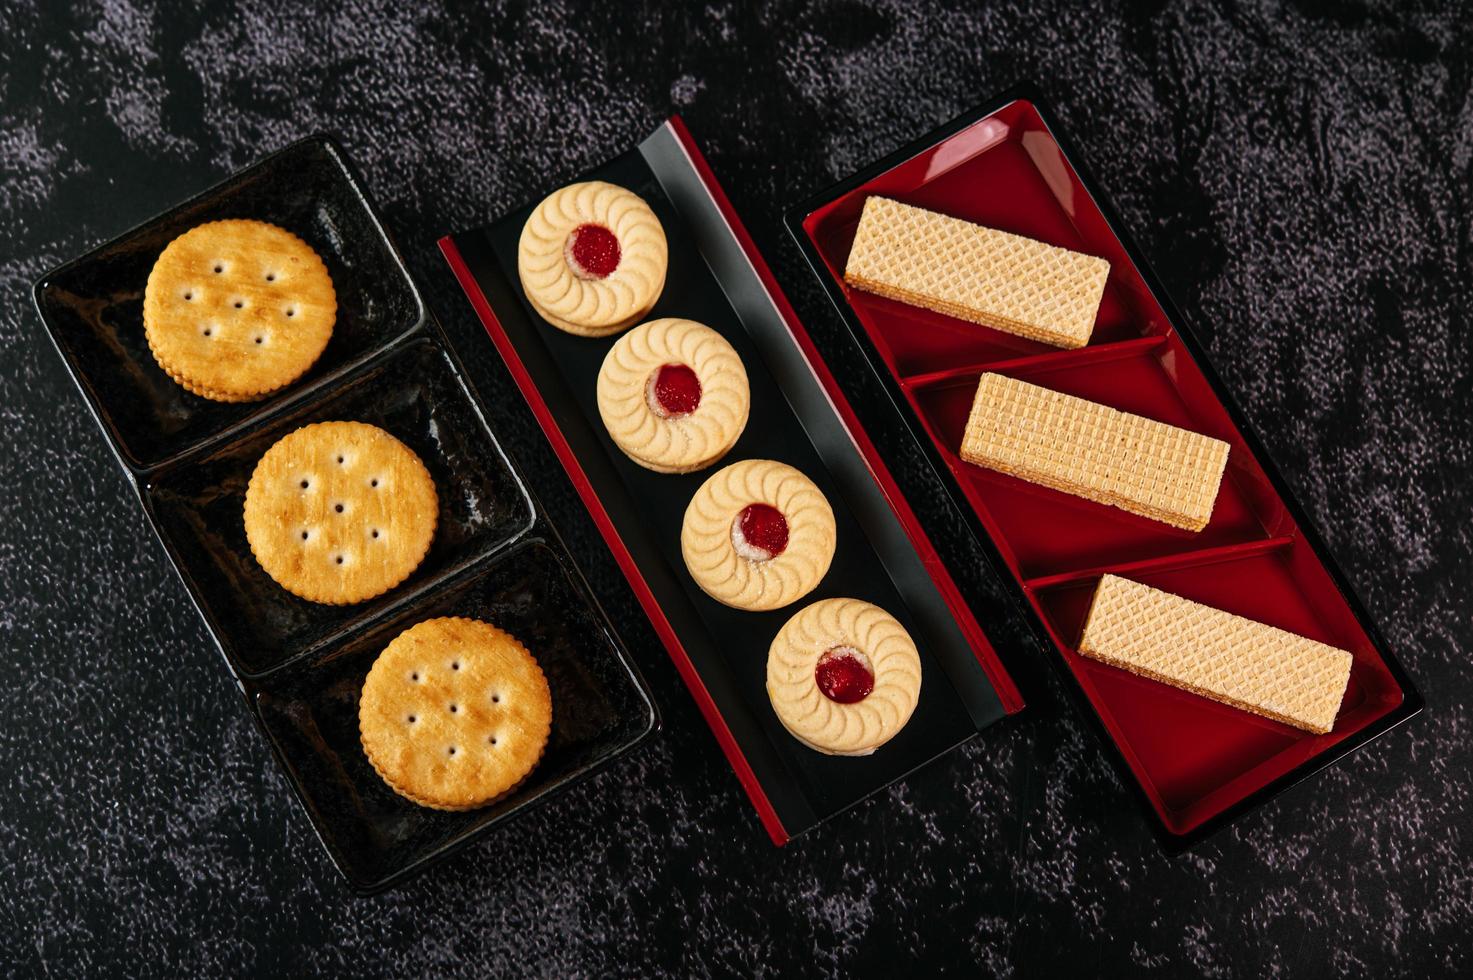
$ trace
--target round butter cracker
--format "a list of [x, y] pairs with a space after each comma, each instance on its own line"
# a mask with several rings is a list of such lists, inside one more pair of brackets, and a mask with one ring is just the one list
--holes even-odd
[[534, 656], [517, 639], [494, 625], [470, 618], [450, 617], [425, 620], [398, 635], [377, 658], [364, 681], [359, 703], [360, 740], [366, 756], [380, 777], [397, 793], [423, 806], [445, 810], [468, 810], [488, 804], [519, 785], [540, 761], [551, 732], [552, 706], [549, 685]]
[[171, 378], [196, 395], [219, 401], [240, 402], [261, 399], [300, 378], [318, 359], [331, 337], [337, 312], [336, 294], [327, 268], [312, 248], [294, 234], [269, 223], [250, 220], [225, 220], [199, 225], [171, 241], [156, 260], [144, 289], [143, 314], [146, 339], [156, 361]]
[[303, 598], [325, 604], [350, 604], [370, 599], [400, 584], [421, 563], [434, 537], [439, 513], [435, 485], [418, 456], [395, 437], [372, 425], [356, 422], [323, 422], [299, 428], [276, 442], [263, 456], [253, 472], [245, 497], [244, 520], [249, 545], [260, 566], [282, 587]]

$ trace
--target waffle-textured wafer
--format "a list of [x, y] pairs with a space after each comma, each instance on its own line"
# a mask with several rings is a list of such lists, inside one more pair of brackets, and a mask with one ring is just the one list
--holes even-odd
[[1126, 670], [1316, 734], [1331, 731], [1347, 686], [1353, 658], [1349, 652], [1107, 573], [1097, 587], [1078, 648], [1083, 655]]
[[843, 277], [856, 288], [1059, 347], [1078, 348], [1088, 344], [1110, 268], [1108, 261], [873, 195], [866, 200]]
[[959, 453], [966, 461], [1188, 530], [1199, 531], [1209, 523], [1228, 454], [1227, 442], [989, 372], [981, 376]]

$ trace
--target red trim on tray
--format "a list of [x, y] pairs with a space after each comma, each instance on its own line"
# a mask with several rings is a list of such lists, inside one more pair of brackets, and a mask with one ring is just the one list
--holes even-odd
[[1106, 574], [1125, 576], [1138, 573], [1170, 569], [1187, 565], [1203, 565], [1281, 550], [1291, 547], [1295, 539], [1290, 536], [1277, 536], [1214, 547], [1197, 549], [1136, 561], [1102, 565], [1045, 576], [1025, 579], [1024, 586], [1035, 591], [1069, 583], [1095, 580]]
[[830, 371], [766, 263], [680, 117], [672, 115], [666, 123], [686, 153], [798, 345], [810, 369], [817, 378], [923, 562], [1008, 714], [1017, 713], [1024, 705], [1023, 697], [1003, 666], [948, 571]]
[[536, 386], [450, 236], [439, 239], [439, 247], [511, 373], [522, 394], [657, 633], [756, 810], [767, 833], [775, 845], [781, 847], [790, 839], [788, 834], [676, 634], [638, 568]]
[[910, 375], [897, 375], [897, 379], [905, 389], [914, 390], [961, 380], [969, 381], [975, 389], [977, 378], [984, 372], [1006, 373], [1040, 365], [1058, 367], [1079, 361], [1099, 364], [1155, 350], [1167, 344], [1165, 336], [1152, 336], [1069, 350], [999, 359], [991, 359]]

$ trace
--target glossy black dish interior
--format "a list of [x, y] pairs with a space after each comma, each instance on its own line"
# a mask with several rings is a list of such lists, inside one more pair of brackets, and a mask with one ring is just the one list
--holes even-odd
[[[216, 437], [358, 364], [425, 322], [424, 307], [404, 265], [335, 144], [320, 136], [290, 145], [210, 189], [50, 273], [37, 284], [35, 298], [53, 340], [98, 419], [130, 469], [147, 469]], [[143, 289], [155, 261], [169, 241], [200, 223], [235, 218], [263, 220], [297, 234], [321, 256], [332, 278], [338, 306], [332, 337], [319, 359], [302, 379], [262, 402], [228, 403], [206, 400], [188, 393], [158, 367], [145, 340], [142, 318]]]
[[[556, 542], [528, 539], [319, 657], [310, 657], [261, 681], [254, 697], [264, 725], [322, 839], [349, 880], [363, 889], [392, 883], [423, 861], [433, 859], [486, 827], [516, 813], [548, 793], [564, 787], [642, 737], [654, 723], [652, 709], [628, 667], [618, 643]], [[534, 651], [552, 689], [553, 727], [545, 753], [529, 780], [485, 808], [456, 812], [429, 810], [396, 795], [375, 773], [360, 747], [357, 708], [362, 683], [379, 652], [401, 631], [426, 618], [451, 615], [478, 618], [504, 627]]]
[[[201, 454], [192, 454], [153, 473], [144, 487], [145, 504], [170, 555], [237, 674], [254, 677], [332, 639], [507, 544], [532, 526], [532, 504], [445, 351], [428, 337], [420, 337], [390, 351], [316, 396], [240, 436]], [[440, 514], [429, 553], [406, 581], [380, 596], [354, 605], [326, 605], [302, 599], [286, 591], [268, 576], [251, 552], [243, 522], [243, 497], [257, 461], [279, 439], [304, 425], [341, 419], [377, 425], [406, 444], [424, 462], [436, 486]]]
[[[35, 288], [41, 319], [144, 505], [148, 517], [332, 860], [354, 888], [367, 893], [395, 884], [645, 740], [659, 723], [647, 689], [566, 549], [498, 444], [472, 387], [340, 151], [329, 138], [314, 137], [283, 149], [189, 201], [50, 273]], [[514, 792], [483, 809], [453, 815], [417, 806], [392, 794], [367, 763], [356, 737], [357, 690], [377, 653], [403, 628], [440, 614], [482, 617], [514, 633], [538, 658], [553, 688], [553, 728], [544, 759]], [[340, 305], [333, 340], [306, 380], [257, 404], [221, 405], [190, 395], [157, 369], [137, 321], [144, 281], [155, 257], [173, 236], [199, 223], [230, 217], [264, 218], [302, 235], [328, 263]], [[435, 539], [425, 560], [405, 583], [376, 599], [346, 608], [305, 602], [275, 585], [250, 555], [243, 527], [244, 490], [257, 460], [275, 440], [306, 423], [352, 419], [382, 426], [417, 452], [435, 480], [440, 509]]]
[[[633, 150], [576, 179], [609, 181], [639, 193], [661, 219], [670, 248], [665, 288], [647, 320], [678, 316], [703, 323], [722, 333], [742, 358], [750, 382], [750, 417], [741, 438], [721, 461], [695, 474], [658, 474], [635, 465], [611, 440], [599, 419], [595, 379], [614, 338], [591, 339], [570, 335], [546, 324], [525, 300], [516, 272], [518, 238], [533, 203], [510, 213], [487, 228], [455, 236], [455, 244], [549, 407], [666, 617], [790, 836], [811, 828], [968, 739], [1005, 713], [970, 649], [955, 659], [966, 664], [967, 699], [936, 657], [940, 646], [961, 644], [955, 623], [922, 619], [913, 612], [846, 499], [846, 495], [734, 309], [680, 213], [642, 156]], [[920, 700], [909, 723], [889, 743], [861, 761], [809, 750], [788, 733], [772, 710], [765, 686], [767, 649], [780, 627], [803, 606], [831, 597], [855, 597], [878, 604], [896, 616], [918, 642], [923, 672]], [[838, 544], [828, 573], [813, 592], [785, 608], [758, 613], [729, 608], [704, 594], [686, 571], [679, 546], [684, 512], [695, 491], [721, 467], [745, 459], [775, 459], [797, 467], [818, 485], [834, 508]]]

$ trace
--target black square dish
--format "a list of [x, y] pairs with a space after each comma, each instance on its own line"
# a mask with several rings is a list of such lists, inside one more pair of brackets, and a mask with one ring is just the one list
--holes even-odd
[[[260, 685], [256, 701], [264, 725], [327, 849], [356, 888], [371, 890], [392, 884], [410, 870], [585, 774], [653, 730], [654, 712], [630, 669], [615, 637], [597, 612], [586, 585], [555, 550], [540, 540], [528, 540], [323, 656], [276, 673]], [[428, 809], [397, 795], [378, 777], [361, 749], [357, 703], [363, 682], [379, 652], [400, 632], [421, 621], [440, 616], [468, 616], [497, 624], [523, 641], [534, 652], [551, 686], [554, 723], [544, 755], [527, 780], [487, 807], [458, 813]]]
[[[226, 443], [186, 457], [158, 471], [144, 484], [144, 502], [170, 555], [232, 667], [242, 676], [255, 677], [335, 638], [343, 631], [379, 615], [510, 542], [530, 528], [534, 519], [531, 502], [445, 352], [426, 337], [392, 351], [313, 398]], [[408, 445], [426, 465], [435, 484], [440, 508], [434, 540], [423, 562], [405, 582], [379, 597], [352, 606], [327, 605], [298, 598], [271, 579], [253, 556], [244, 532], [243, 497], [256, 463], [274, 442], [300, 427], [319, 421], [361, 421], [378, 426]]]
[[[659, 724], [647, 689], [552, 526], [499, 445], [459, 362], [335, 144], [316, 136], [288, 147], [159, 218], [47, 275], [34, 290], [43, 322], [99, 423], [236, 682], [335, 865], [360, 892], [387, 888], [646, 740]], [[484, 618], [517, 636], [537, 658], [553, 689], [553, 730], [546, 754], [524, 783], [489, 807], [456, 815], [420, 808], [392, 794], [368, 763], [357, 740], [356, 705], [365, 672], [394, 635], [423, 619], [452, 614]], [[252, 406], [217, 404], [187, 394], [159, 371], [144, 341], [138, 313], [144, 282], [156, 254], [173, 235], [205, 220], [246, 215], [279, 223], [306, 238], [327, 262], [338, 291], [340, 320], [322, 360], [305, 382]], [[348, 607], [312, 603], [288, 593], [267, 576], [251, 554], [244, 532], [244, 494], [255, 465], [274, 441], [303, 425], [328, 420], [363, 421], [392, 432], [421, 458], [435, 483], [439, 506], [435, 539], [423, 562], [402, 585], [375, 599]]]
[[[417, 289], [334, 142], [319, 135], [290, 145], [242, 172], [50, 273], [35, 288], [35, 302], [54, 342], [92, 410], [129, 469], [147, 470], [217, 437], [334, 378], [425, 323], [425, 310]], [[200, 223], [231, 218], [250, 218], [274, 223], [303, 238], [327, 264], [339, 304], [332, 337], [320, 358], [300, 381], [264, 401], [244, 403], [213, 402], [187, 392], [158, 367], [143, 336], [142, 301], [145, 284], [156, 259], [171, 240]]]

